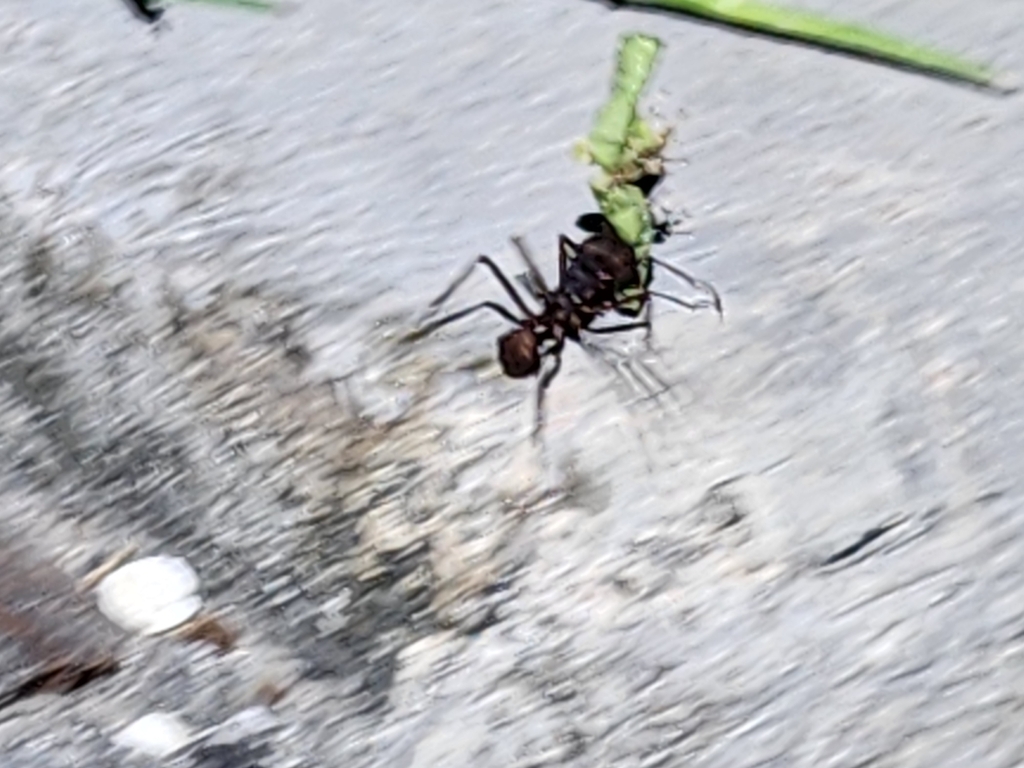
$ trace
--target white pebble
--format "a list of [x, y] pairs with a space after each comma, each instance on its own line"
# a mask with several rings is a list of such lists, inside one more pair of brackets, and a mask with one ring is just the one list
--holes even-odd
[[176, 715], [156, 712], [145, 715], [132, 723], [113, 736], [112, 740], [116, 745], [137, 751], [146, 755], [159, 758], [165, 757], [187, 746], [191, 739], [188, 728]]
[[146, 635], [159, 634], [180, 625], [194, 616], [202, 606], [202, 599], [196, 594], [200, 581], [185, 559], [163, 556], [154, 556], [129, 563], [106, 576], [97, 587], [99, 609], [108, 619], [125, 629]]

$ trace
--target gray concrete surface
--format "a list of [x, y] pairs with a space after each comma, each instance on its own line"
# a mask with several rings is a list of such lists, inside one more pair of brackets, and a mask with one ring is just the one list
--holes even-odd
[[[209, 768], [311, 766], [1014, 766], [1024, 761], [1024, 568], [1021, 301], [1024, 290], [1024, 111], [1020, 97], [1003, 99], [815, 51], [577, 0], [389, 3], [299, 0], [280, 18], [174, 5], [158, 34], [137, 23], [116, 0], [8, 0], [0, 6], [0, 225], [4, 233], [0, 283], [0, 526], [77, 578], [126, 543], [191, 559], [213, 610], [242, 632], [237, 650], [224, 655], [170, 638], [126, 639], [121, 673], [66, 696], [26, 698], [0, 712], [2, 765], [16, 767], [152, 765], [113, 746], [110, 736], [146, 711], [179, 712], [197, 741], [166, 764]], [[586, 176], [569, 154], [605, 95], [617, 35], [630, 29], [657, 33], [667, 44], [650, 102], [676, 127], [666, 201], [684, 213], [689, 236], [672, 238], [661, 253], [717, 284], [727, 320], [660, 309], [652, 367], [674, 382], [675, 400], [645, 405], [607, 368], [574, 349], [553, 389], [545, 450], [529, 443], [532, 384], [502, 379], [490, 356], [501, 324], [480, 318], [411, 347], [396, 340], [454, 271], [480, 251], [513, 265], [508, 235], [525, 235], [553, 273], [555, 238], [589, 207]], [[1024, 12], [1017, 0], [816, 3], [810, 4], [1024, 72]], [[281, 688], [276, 727], [225, 735], [222, 723], [257, 700], [264, 685]], [[497, 294], [481, 275], [464, 296]]]

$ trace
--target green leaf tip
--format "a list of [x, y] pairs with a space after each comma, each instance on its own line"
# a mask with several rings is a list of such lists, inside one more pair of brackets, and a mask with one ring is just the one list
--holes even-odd
[[621, 172], [630, 152], [636, 154], [645, 150], [650, 152], [653, 132], [635, 116], [639, 97], [652, 71], [661, 43], [657, 38], [639, 34], [624, 36], [619, 49], [618, 64], [611, 96], [599, 114], [588, 140], [589, 157], [607, 172], [614, 174]]
[[937, 49], [921, 45], [860, 25], [839, 21], [808, 11], [751, 0], [616, 0], [619, 5], [652, 7], [681, 13], [772, 36], [790, 39], [942, 77], [996, 90], [1004, 90], [993, 71], [985, 66]]

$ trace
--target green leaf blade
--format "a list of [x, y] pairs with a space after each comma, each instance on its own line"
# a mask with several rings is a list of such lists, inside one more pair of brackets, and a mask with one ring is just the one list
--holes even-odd
[[800, 41], [988, 88], [999, 88], [992, 69], [931, 47], [919, 45], [857, 24], [838, 21], [807, 11], [751, 0], [620, 0], [620, 4], [653, 7], [678, 12], [761, 33]]
[[638, 34], [625, 37], [620, 47], [617, 71], [611, 96], [601, 111], [588, 138], [590, 154], [595, 162], [608, 173], [616, 173], [622, 163], [624, 151], [631, 134], [635, 133], [636, 109], [639, 96], [653, 68], [661, 43], [655, 38]]

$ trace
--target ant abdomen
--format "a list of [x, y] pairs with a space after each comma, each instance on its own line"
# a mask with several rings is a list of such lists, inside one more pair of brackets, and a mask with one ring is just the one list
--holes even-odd
[[504, 374], [512, 378], [525, 378], [535, 375], [540, 369], [540, 358], [538, 340], [533, 330], [529, 328], [520, 328], [502, 335], [498, 340], [499, 360]]

